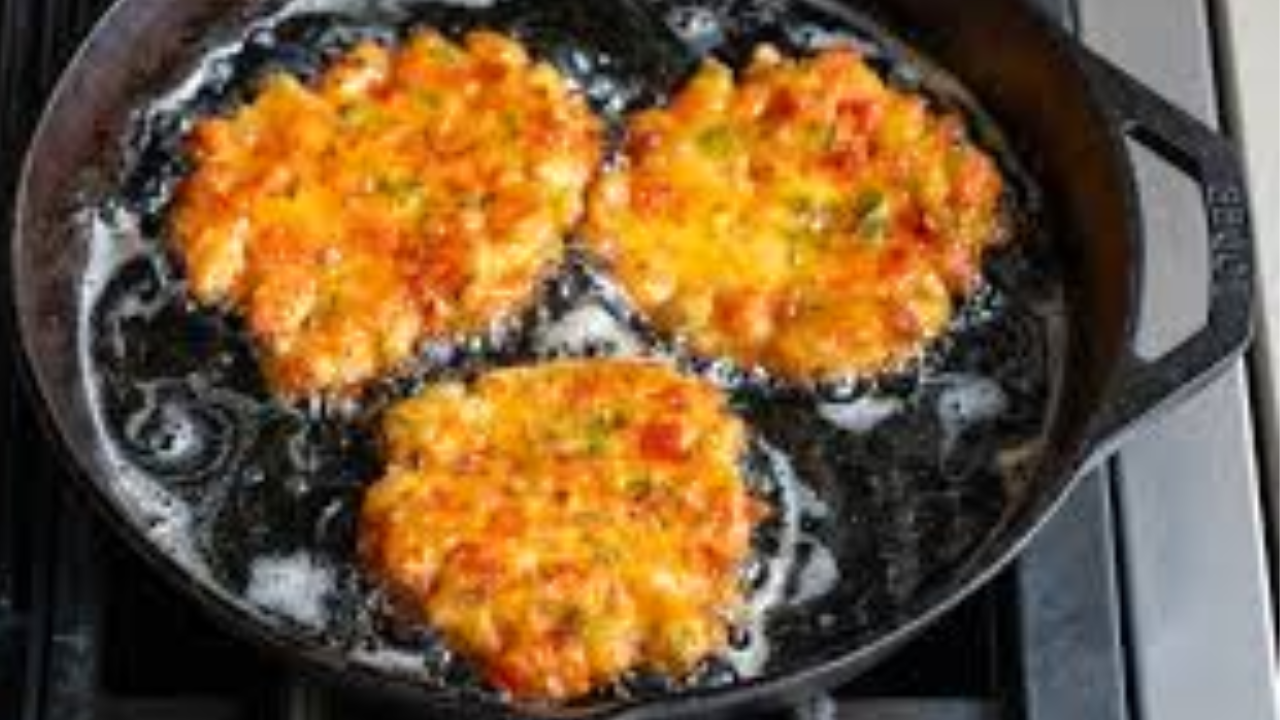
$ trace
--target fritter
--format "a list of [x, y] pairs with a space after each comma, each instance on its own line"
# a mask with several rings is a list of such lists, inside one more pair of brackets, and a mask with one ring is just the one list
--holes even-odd
[[836, 48], [801, 59], [786, 59], [764, 45], [738, 79], [727, 66], [709, 59], [666, 107], [641, 112], [630, 120], [625, 151], [616, 168], [596, 183], [590, 197], [586, 234], [636, 304], [664, 331], [684, 338], [696, 352], [725, 356], [793, 380], [839, 379], [888, 369], [909, 359], [949, 324], [955, 298], [970, 291], [978, 281], [983, 253], [1006, 236], [1001, 205], [1002, 179], [996, 163], [968, 138], [962, 117], [932, 110], [925, 98], [887, 86], [854, 50]]
[[476, 662], [493, 685], [521, 700], [563, 700], [581, 696], [639, 668], [681, 677], [726, 645], [731, 623], [743, 610], [741, 568], [750, 551], [752, 530], [765, 513], [765, 505], [752, 494], [738, 471], [746, 433], [716, 388], [655, 363], [637, 360], [578, 361], [494, 371], [469, 385], [444, 383], [390, 409], [383, 426], [389, 461], [385, 475], [367, 492], [362, 509], [359, 550], [368, 569], [384, 582], [399, 605], [436, 627], [452, 646]]
[[285, 73], [268, 78], [255, 100], [227, 116], [203, 119], [188, 136], [194, 170], [180, 187], [172, 217], [173, 245], [185, 266], [193, 296], [203, 304], [228, 306], [243, 315], [261, 348], [266, 374], [274, 389], [287, 396], [347, 393], [406, 362], [425, 341], [478, 332], [515, 312], [533, 296], [539, 278], [562, 255], [564, 234], [581, 217], [584, 191], [598, 164], [600, 126], [584, 100], [550, 65], [532, 60], [518, 42], [490, 32], [472, 32], [461, 45], [427, 31], [395, 51], [372, 43], [358, 44], [309, 87]]

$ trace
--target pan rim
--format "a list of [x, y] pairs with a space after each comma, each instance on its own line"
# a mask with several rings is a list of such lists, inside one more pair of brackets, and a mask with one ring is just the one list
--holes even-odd
[[[57, 447], [59, 460], [83, 492], [119, 535], [180, 593], [192, 598], [231, 634], [266, 648], [303, 669], [332, 674], [335, 680], [350, 680], [423, 701], [430, 707], [456, 707], [458, 702], [481, 702], [484, 710], [502, 714], [526, 710], [495, 699], [472, 696], [455, 688], [433, 688], [400, 674], [381, 672], [254, 614], [198, 576], [150, 538], [113, 488], [111, 473], [88, 449], [69, 442], [68, 419], [51, 392], [56, 380], [43, 371], [33, 340], [40, 320], [32, 303], [23, 250], [38, 236], [32, 205], [32, 177], [56, 114], [67, 103], [75, 80], [84, 75], [96, 49], [95, 41], [141, 4], [138, 0], [115, 0], [97, 21], [65, 65], [50, 93], [24, 154], [13, 209], [9, 258], [9, 310], [17, 333], [20, 374], [44, 434]], [[549, 716], [639, 718], [684, 716], [727, 709], [750, 703], [777, 704], [809, 687], [823, 687], [846, 680], [918, 635], [1000, 573], [1058, 510], [1096, 457], [1096, 449], [1076, 447], [1065, 451], [1055, 482], [1047, 483], [1017, 513], [992, 529], [992, 534], [965, 561], [954, 582], [914, 599], [904, 610], [902, 621], [879, 628], [867, 639], [786, 671], [776, 671], [721, 687], [692, 688], [657, 697], [553, 713]], [[1082, 79], [1090, 109], [1106, 129], [1107, 152], [1124, 191], [1123, 204], [1131, 211], [1137, 200], [1130, 160], [1116, 128], [1108, 120], [1103, 99]], [[1082, 74], [1070, 37], [1029, 10], [1022, 10], [1053, 49], [1071, 62], [1073, 71]], [[1138, 254], [1142, 251], [1130, 231], [1125, 237]], [[1137, 291], [1131, 266], [1127, 286], [1130, 293]], [[1127, 333], [1137, 319], [1130, 313], [1125, 320]]]

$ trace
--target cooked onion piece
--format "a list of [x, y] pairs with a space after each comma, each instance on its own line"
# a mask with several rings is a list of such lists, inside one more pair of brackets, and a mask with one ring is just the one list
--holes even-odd
[[584, 190], [599, 158], [599, 125], [583, 99], [549, 65], [533, 61], [517, 42], [489, 32], [475, 32], [458, 45], [434, 33], [421, 34], [396, 51], [370, 43], [356, 46], [309, 87], [287, 74], [269, 78], [254, 101], [227, 116], [199, 121], [188, 138], [195, 169], [180, 188], [172, 218], [173, 244], [186, 269], [194, 296], [200, 303], [226, 306], [243, 315], [261, 347], [267, 377], [276, 390], [288, 396], [345, 393], [407, 361], [426, 339], [481, 331], [518, 310], [533, 294], [540, 276], [560, 258], [564, 234], [581, 216]]
[[954, 299], [975, 287], [984, 250], [1003, 240], [1002, 179], [994, 161], [967, 138], [962, 118], [932, 110], [924, 98], [887, 87], [854, 51], [838, 48], [793, 61], [764, 46], [739, 78], [719, 62], [708, 60], [667, 107], [640, 113], [630, 121], [628, 143], [618, 167], [596, 183], [589, 202], [587, 233], [591, 245], [612, 267], [635, 302], [664, 330], [683, 337], [698, 352], [720, 355], [797, 380], [834, 379], [885, 370], [910, 358], [948, 326]]
[[492, 372], [470, 385], [442, 384], [392, 408], [383, 422], [389, 466], [364, 499], [360, 535], [360, 555], [403, 606], [435, 626], [453, 646], [476, 661], [492, 684], [520, 699], [559, 700], [581, 696], [641, 667], [680, 678], [726, 645], [730, 624], [743, 609], [740, 569], [748, 555], [753, 528], [766, 512], [739, 476], [745, 429], [715, 388], [653, 362], [618, 361], [570, 361]]

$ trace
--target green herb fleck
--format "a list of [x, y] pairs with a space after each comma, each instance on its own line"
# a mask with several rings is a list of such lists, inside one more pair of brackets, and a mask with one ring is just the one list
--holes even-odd
[[728, 124], [717, 124], [704, 129], [697, 135], [695, 140], [700, 150], [712, 157], [719, 159], [725, 158], [732, 154], [737, 147], [738, 139], [733, 129]]
[[614, 433], [619, 427], [618, 420], [614, 414], [605, 412], [591, 416], [587, 421], [583, 437], [585, 450], [588, 455], [599, 455], [605, 451]]
[[413, 213], [422, 213], [425, 209], [427, 201], [425, 188], [419, 180], [411, 176], [407, 177], [380, 176], [374, 180], [374, 192], [393, 201], [398, 208]]
[[415, 193], [421, 190], [421, 185], [415, 178], [404, 177], [380, 176], [375, 179], [375, 189], [377, 193], [397, 198]]
[[659, 483], [655, 478], [647, 474], [642, 474], [627, 477], [623, 482], [623, 489], [633, 500], [643, 501], [653, 496], [659, 490]]
[[820, 232], [831, 226], [837, 213], [834, 204], [803, 195], [793, 196], [788, 201], [788, 207], [796, 223], [804, 230]]
[[440, 93], [434, 91], [419, 89], [415, 89], [412, 93], [412, 97], [415, 102], [425, 108], [433, 110], [438, 109], [442, 106], [443, 100]]
[[341, 106], [338, 111], [341, 122], [348, 127], [360, 129], [374, 125], [381, 121], [383, 116], [379, 109], [367, 103], [353, 102]]
[[796, 195], [787, 200], [788, 210], [791, 216], [791, 223], [786, 233], [787, 238], [793, 245], [809, 247], [825, 247], [832, 231], [842, 224], [841, 217], [844, 213], [836, 203], [804, 195]]
[[873, 245], [881, 244], [888, 230], [890, 221], [890, 205], [887, 197], [883, 191], [871, 189], [862, 191], [855, 202], [854, 210], [858, 235], [866, 242]]
[[835, 147], [837, 136], [837, 128], [834, 122], [827, 123], [815, 123], [808, 126], [805, 132], [805, 136], [811, 148], [820, 152], [829, 152]]

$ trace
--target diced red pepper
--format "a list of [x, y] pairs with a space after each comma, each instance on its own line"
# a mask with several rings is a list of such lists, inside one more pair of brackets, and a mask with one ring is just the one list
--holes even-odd
[[668, 421], [654, 421], [641, 426], [639, 433], [639, 447], [642, 455], [647, 459], [666, 462], [678, 462], [687, 458], [688, 450], [684, 433], [681, 427], [676, 423]]

